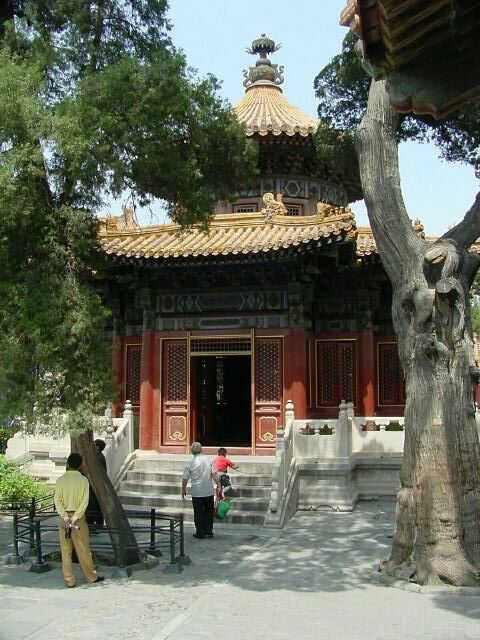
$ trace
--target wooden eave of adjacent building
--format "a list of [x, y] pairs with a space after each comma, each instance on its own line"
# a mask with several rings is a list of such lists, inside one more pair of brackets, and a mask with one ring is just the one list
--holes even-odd
[[471, 100], [480, 98], [480, 57], [478, 44], [480, 40], [480, 4], [471, 0], [354, 0], [349, 0], [340, 17], [340, 23], [351, 28], [360, 37], [364, 56], [372, 68], [374, 78], [388, 78], [388, 90], [392, 105], [397, 111], [431, 115], [440, 118]]
[[265, 258], [271, 260], [277, 256], [312, 250], [323, 245], [342, 242], [354, 242], [356, 235], [356, 223], [349, 209], [337, 208], [337, 214], [325, 218], [320, 215], [300, 216], [278, 215], [267, 223], [262, 213], [250, 213], [217, 215], [212, 219], [208, 231], [197, 228], [182, 230], [178, 225], [170, 224], [143, 227], [132, 225], [118, 229], [119, 218], [102, 219], [99, 234], [100, 246], [108, 257], [135, 262], [140, 260], [158, 264], [169, 264], [221, 259], [226, 258], [248, 261]]

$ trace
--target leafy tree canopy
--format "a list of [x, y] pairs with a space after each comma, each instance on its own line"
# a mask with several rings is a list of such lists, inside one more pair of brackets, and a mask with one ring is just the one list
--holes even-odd
[[199, 80], [169, 38], [165, 0], [27, 0], [3, 3], [0, 15], [0, 404], [0, 415], [20, 414], [52, 423], [55, 404], [83, 423], [90, 410], [111, 398], [110, 361], [102, 332], [107, 314], [95, 287], [101, 270], [96, 238], [97, 226], [95, 214], [106, 196], [130, 191], [134, 201], [144, 204], [157, 197], [168, 201], [172, 217], [182, 225], [207, 224], [215, 202], [246, 186], [253, 178], [256, 154], [227, 105], [217, 94], [218, 82], [211, 76]]
[[[318, 112], [321, 123], [328, 128], [336, 128], [344, 131], [355, 132], [366, 110], [370, 80], [355, 50], [357, 39], [350, 31], [344, 39], [341, 53], [334, 57], [331, 62], [322, 69], [315, 79], [314, 86], [319, 102]], [[476, 101], [466, 105], [443, 120], [436, 120], [429, 116], [407, 115], [403, 117], [397, 132], [398, 141], [415, 140], [420, 142], [433, 141], [439, 149], [441, 157], [448, 161], [459, 161], [469, 164], [475, 169], [476, 175], [480, 177], [480, 102]]]

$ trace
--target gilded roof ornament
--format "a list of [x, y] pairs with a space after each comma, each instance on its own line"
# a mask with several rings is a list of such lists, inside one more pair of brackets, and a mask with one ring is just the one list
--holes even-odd
[[280, 85], [283, 81], [283, 66], [272, 64], [267, 55], [276, 51], [281, 47], [263, 33], [259, 38], [253, 41], [251, 48], [247, 49], [248, 53], [260, 55], [259, 59], [254, 66], [243, 72], [245, 80], [243, 84], [246, 88], [245, 95], [234, 108], [237, 118], [245, 127], [245, 132], [247, 136], [259, 135], [288, 136], [300, 135], [306, 137], [314, 133], [318, 126], [318, 121], [291, 104], [284, 96]]
[[133, 230], [139, 228], [139, 226], [135, 218], [134, 209], [129, 207], [123, 207], [123, 213], [119, 216], [108, 216], [104, 218], [100, 218], [101, 224], [103, 224], [107, 232], [112, 232]]
[[263, 196], [263, 200], [266, 206], [262, 208], [261, 212], [264, 216], [265, 222], [269, 222], [277, 215], [287, 215], [288, 211], [282, 200], [282, 194], [278, 192], [276, 196], [272, 193], [267, 192]]
[[283, 75], [284, 67], [276, 64], [272, 64], [266, 55], [276, 52], [281, 46], [281, 44], [277, 44], [265, 34], [261, 34], [261, 36], [253, 41], [251, 48], [246, 49], [247, 53], [260, 56], [260, 58], [253, 67], [243, 71], [244, 80], [243, 85], [248, 87], [256, 83], [262, 83], [266, 82], [278, 85], [283, 83], [284, 79]]

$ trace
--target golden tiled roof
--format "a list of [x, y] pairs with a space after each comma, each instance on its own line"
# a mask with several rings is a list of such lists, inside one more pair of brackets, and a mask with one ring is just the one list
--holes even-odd
[[355, 220], [349, 208], [330, 208], [328, 212], [321, 210], [315, 215], [294, 217], [281, 214], [274, 215], [270, 221], [266, 222], [265, 211], [258, 213], [227, 214], [217, 215], [212, 219], [208, 232], [195, 228], [182, 231], [178, 225], [168, 224], [153, 226], [115, 229], [111, 218], [101, 221], [99, 239], [101, 246], [107, 255], [132, 258], [167, 259], [174, 259], [215, 256], [229, 256], [268, 253], [316, 242], [325, 244], [340, 240], [353, 241], [356, 234]]
[[247, 136], [257, 134], [264, 136], [270, 133], [277, 136], [283, 133], [289, 136], [298, 134], [304, 137], [315, 132], [319, 122], [291, 104], [283, 95], [282, 89], [270, 81], [262, 81], [254, 84], [247, 88], [244, 96], [233, 109], [239, 121], [244, 124]]
[[[373, 233], [370, 227], [359, 227], [356, 239], [356, 255], [359, 257], [366, 257], [371, 255], [378, 254], [376, 243]], [[417, 219], [412, 222], [412, 227], [421, 238], [431, 242], [434, 242], [437, 238], [430, 237], [426, 238], [424, 231], [424, 226], [420, 220]]]
[[356, 255], [360, 257], [364, 257], [372, 255], [377, 253], [376, 243], [371, 230], [369, 227], [359, 227], [356, 242]]

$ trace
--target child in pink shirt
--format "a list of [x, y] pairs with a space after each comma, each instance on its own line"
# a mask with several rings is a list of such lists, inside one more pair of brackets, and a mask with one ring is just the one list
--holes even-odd
[[214, 466], [216, 472], [220, 474], [226, 474], [228, 471], [228, 467], [235, 469], [239, 469], [238, 465], [225, 456], [227, 456], [227, 450], [222, 447], [218, 449], [218, 455], [214, 458], [213, 462]]
[[218, 474], [221, 485], [221, 487], [218, 498], [227, 493], [231, 494], [233, 492], [233, 488], [231, 485], [230, 479], [227, 472], [229, 467], [233, 469], [238, 469], [239, 467], [236, 463], [232, 462], [227, 456], [227, 450], [222, 447], [218, 449], [218, 455], [214, 458], [213, 463], [214, 469]]

